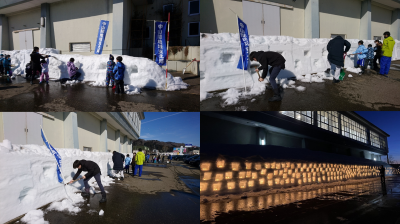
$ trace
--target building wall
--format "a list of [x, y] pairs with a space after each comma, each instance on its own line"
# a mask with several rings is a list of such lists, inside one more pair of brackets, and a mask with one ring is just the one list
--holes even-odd
[[54, 119], [51, 118], [46, 116], [43, 116], [43, 121], [42, 119], [43, 124], [43, 128], [46, 134], [47, 140], [51, 143], [53, 147], [58, 148], [64, 148], [64, 125], [63, 127], [64, 121], [63, 112], [49, 112], [46, 114], [48, 114], [54, 117]]
[[[35, 8], [30, 10], [8, 15], [9, 29], [10, 50], [20, 50], [19, 41], [19, 33], [15, 33], [12, 31], [19, 30], [36, 28], [40, 28], [40, 8]], [[36, 30], [38, 31], [34, 31], [34, 46], [39, 46], [40, 44], [40, 30]]]
[[280, 8], [281, 22], [281, 35], [284, 36], [291, 36], [297, 38], [304, 38], [304, 33], [305, 29], [304, 24], [304, 4], [305, 6], [304, 0], [297, 0], [295, 3], [291, 0], [280, 0], [275, 2], [288, 5], [292, 5], [295, 9]]
[[239, 17], [243, 18], [243, 12], [242, 1], [228, 0], [201, 0], [200, 7], [200, 13], [201, 11], [200, 20], [200, 33], [223, 33], [227, 32], [232, 33], [237, 33], [238, 31], [236, 16], [230, 9], [237, 13]]
[[371, 9], [372, 11], [371, 16], [371, 20], [372, 20], [371, 24], [372, 34], [372, 38], [375, 36], [381, 36], [382, 40], [384, 39], [383, 34], [386, 31], [390, 31], [391, 25], [391, 23], [392, 11], [372, 4]]
[[111, 152], [115, 150], [115, 130], [113, 129], [108, 125], [107, 126], [107, 146], [108, 150], [112, 151]]
[[182, 21], [183, 25], [182, 30], [182, 46], [200, 46], [200, 36], [190, 37], [188, 37], [188, 23], [191, 22], [200, 22], [200, 15], [191, 15], [193, 16], [188, 15], [189, 9], [189, 1], [184, 1], [182, 2], [183, 6], [183, 10]]
[[99, 147], [100, 137], [100, 120], [99, 120], [93, 116], [88, 113], [80, 112], [77, 113], [78, 125], [79, 147], [79, 149], [83, 150], [83, 147], [92, 147], [92, 151], [100, 151], [100, 145]]
[[346, 39], [358, 39], [359, 37], [360, 22], [361, 12], [361, 1], [357, 0], [337, 0], [333, 1], [329, 0], [319, 0], [320, 14], [320, 38], [330, 38], [332, 34], [346, 34]]
[[[113, 0], [68, 0], [70, 1], [65, 1], [54, 3], [50, 5], [51, 31], [51, 43], [52, 47], [61, 50], [62, 54], [73, 54], [70, 50], [70, 43], [77, 42], [91, 42], [91, 52], [78, 53], [84, 55], [93, 55], [96, 43], [100, 20], [106, 20], [110, 21], [103, 49], [103, 54], [110, 54], [112, 50], [112, 26], [113, 16], [112, 12], [113, 4]], [[38, 18], [40, 20], [40, 14]]]
[[0, 112], [0, 139], [1, 141], [4, 140], [4, 132], [3, 117], [3, 112]]
[[300, 138], [282, 134], [273, 132], [267, 132], [267, 138], [266, 145], [272, 145], [288, 147], [295, 148], [301, 148], [302, 146], [302, 139]]

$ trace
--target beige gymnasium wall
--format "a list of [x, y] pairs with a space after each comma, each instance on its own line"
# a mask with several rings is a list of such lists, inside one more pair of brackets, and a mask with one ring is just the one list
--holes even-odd
[[[12, 31], [27, 29], [36, 28], [40, 28], [40, 7], [38, 8], [34, 8], [27, 11], [20, 12], [13, 14], [7, 15], [8, 17], [9, 38], [10, 42], [10, 50], [20, 50], [19, 41], [19, 33], [16, 33]], [[34, 46], [39, 46], [40, 44], [40, 30], [37, 30], [33, 32], [34, 38]]]
[[99, 120], [93, 116], [88, 113], [81, 112], [77, 112], [78, 127], [79, 149], [83, 150], [83, 147], [92, 147], [92, 151], [97, 152], [101, 151], [100, 150], [99, 141], [100, 143], [100, 120]]
[[372, 11], [371, 16], [372, 22], [371, 26], [372, 30], [372, 38], [375, 36], [381, 36], [382, 40], [384, 39], [383, 34], [386, 31], [390, 31], [391, 23], [392, 11], [388, 9], [384, 8], [374, 5], [372, 5], [371, 8]]
[[242, 1], [228, 0], [201, 0], [200, 5], [200, 31], [203, 33], [222, 33], [226, 32], [233, 33], [237, 33], [238, 31], [237, 22], [235, 14], [229, 9], [231, 9], [237, 13], [239, 17], [243, 18], [243, 12]]
[[100, 20], [106, 20], [110, 21], [103, 50], [103, 54], [107, 54], [111, 53], [112, 49], [112, 1], [101, 0], [87, 0], [83, 1], [75, 0], [71, 0], [67, 1], [63, 1], [51, 4], [50, 6], [52, 42], [52, 47], [62, 51], [63, 54], [73, 54], [70, 50], [70, 43], [79, 42], [91, 42], [91, 52], [78, 53], [84, 55], [92, 55], [95, 49]]
[[115, 130], [108, 125], [107, 126], [107, 147], [111, 152], [115, 150]]
[[360, 22], [361, 6], [361, 1], [357, 0], [320, 0], [319, 4], [320, 10], [320, 38], [330, 38], [332, 34], [346, 34], [346, 39], [358, 39], [359, 37]]
[[[49, 116], [42, 116], [43, 128], [47, 138], [53, 147], [58, 148], [65, 148], [64, 143], [64, 129], [63, 112], [48, 112], [47, 114], [51, 115]], [[55, 118], [53, 118], [49, 117], [51, 116]]]
[[296, 0], [298, 1], [294, 2], [291, 0], [278, 0], [280, 1], [275, 1], [281, 4], [291, 5], [295, 8], [291, 9], [284, 8], [280, 7], [281, 25], [281, 35], [286, 36], [291, 36], [297, 38], [304, 38], [304, 3], [305, 5], [304, 0]]

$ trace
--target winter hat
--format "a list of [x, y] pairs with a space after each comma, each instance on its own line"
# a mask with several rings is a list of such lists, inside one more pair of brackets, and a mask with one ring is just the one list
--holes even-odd
[[368, 47], [372, 47], [372, 44], [369, 44]]
[[111, 53], [109, 59], [110, 60], [114, 60], [114, 57]]
[[383, 35], [387, 35], [390, 36], [390, 32], [388, 31], [387, 31], [383, 33], [385, 34]]

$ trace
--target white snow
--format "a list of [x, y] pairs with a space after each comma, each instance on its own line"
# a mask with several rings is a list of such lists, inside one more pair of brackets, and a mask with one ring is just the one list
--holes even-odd
[[[326, 48], [330, 39], [326, 39], [322, 38], [318, 39], [295, 38], [286, 36], [258, 36], [250, 35], [250, 51], [274, 51], [280, 53], [286, 60], [286, 69], [281, 71], [277, 78], [277, 83], [281, 83], [283, 88], [295, 88], [302, 91], [304, 87], [296, 88], [295, 81], [289, 80], [294, 78], [302, 82], [309, 83], [321, 83], [325, 80], [333, 80], [331, 74], [323, 72], [330, 67], [327, 57], [328, 53]], [[241, 95], [229, 89], [244, 89], [245, 84], [242, 70], [236, 68], [241, 54], [239, 39], [238, 33], [220, 33], [218, 34], [202, 34], [201, 39], [200, 56], [202, 59], [200, 88], [201, 94], [200, 101], [210, 98], [207, 92], [228, 89], [229, 92], [225, 93], [224, 104], [233, 104], [239, 101], [239, 97], [244, 97], [248, 94]], [[258, 75], [254, 70], [261, 65], [257, 62], [251, 62], [250, 67], [244, 74], [247, 89], [254, 94], [260, 94], [264, 92], [258, 87]], [[345, 58], [345, 68], [352, 72], [357, 61], [357, 56], [349, 56]], [[358, 46], [358, 39], [347, 39], [351, 44], [350, 53], [355, 51]], [[392, 60], [397, 60], [400, 56], [400, 48], [395, 47], [393, 54]], [[364, 45], [373, 44], [373, 40], [364, 40]], [[269, 74], [263, 83], [268, 83]]]
[[[79, 193], [74, 195], [74, 192], [79, 192], [84, 189], [83, 179], [65, 187], [69, 195], [72, 199], [73, 203], [68, 199], [64, 189], [63, 184], [58, 182], [55, 159], [46, 146], [32, 145], [13, 145], [9, 140], [4, 140], [0, 145], [0, 180], [0, 210], [2, 215], [0, 217], [0, 224], [5, 222], [52, 202], [49, 209], [53, 210], [65, 210], [72, 213], [80, 212], [78, 206], [83, 200]], [[56, 148], [62, 158], [62, 171], [64, 175], [65, 182], [70, 181], [77, 170], [72, 167], [73, 161], [84, 159], [93, 161], [97, 163], [101, 170], [101, 177], [103, 186], [108, 186], [114, 181], [107, 176], [109, 169], [113, 167], [112, 158], [112, 154], [107, 152], [89, 152], [76, 149]], [[91, 186], [91, 193], [94, 193], [94, 183], [96, 179], [92, 178], [88, 181]], [[86, 172], [82, 172], [81, 176], [85, 175]]]
[[239, 100], [239, 98], [241, 94], [238, 89], [232, 88], [230, 89], [229, 89], [225, 92], [221, 93], [220, 96], [225, 100], [224, 105], [230, 105], [237, 104]]
[[[38, 53], [54, 56], [49, 58], [49, 77], [52, 79], [69, 78], [67, 70], [67, 63], [71, 57], [75, 59], [75, 65], [83, 75], [78, 80], [91, 81], [98, 83], [105, 82], [106, 76], [106, 68], [109, 55], [93, 55], [89, 56], [64, 54], [59, 54], [58, 50], [50, 48], [41, 48]], [[124, 84], [134, 86], [137, 88], [150, 88], [154, 89], [165, 90], [166, 75], [166, 71], [150, 59], [123, 55], [123, 63], [125, 64], [126, 68], [124, 80]], [[25, 76], [25, 66], [30, 60], [31, 50], [15, 50], [13, 51], [1, 51], [1, 53], [11, 55], [12, 64], [14, 64], [13, 73]], [[167, 91], [171, 91], [174, 90], [187, 89], [188, 84], [184, 83], [180, 77], [173, 77], [169, 72], [167, 81], [168, 85]], [[120, 55], [114, 55], [115, 58]], [[71, 85], [76, 83], [67, 83]], [[96, 86], [103, 86], [101, 85], [95, 85]]]
[[30, 211], [26, 214], [25, 215], [21, 220], [21, 221], [26, 223], [29, 224], [49, 224], [49, 222], [44, 220], [44, 214], [42, 210], [38, 209], [39, 210], [34, 210]]
[[347, 68], [345, 69], [349, 72], [356, 73], [360, 73], [362, 71], [361, 68]]
[[300, 86], [299, 86], [295, 88], [297, 89], [295, 90], [301, 91], [305, 91], [306, 87]]
[[105, 211], [101, 210], [100, 209], [99, 216], [103, 216], [104, 212]]
[[349, 77], [353, 77], [350, 73], [348, 76]]

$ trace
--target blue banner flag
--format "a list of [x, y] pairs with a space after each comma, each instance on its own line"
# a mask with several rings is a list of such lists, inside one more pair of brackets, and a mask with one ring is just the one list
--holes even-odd
[[108, 29], [109, 23], [109, 21], [103, 20], [101, 20], [100, 23], [98, 34], [97, 41], [96, 41], [95, 54], [102, 54], [103, 46], [105, 41], [106, 35]]
[[166, 61], [167, 51], [165, 35], [167, 26], [168, 25], [167, 22], [156, 22], [155, 25], [156, 34], [155, 39], [155, 51], [154, 51], [156, 55], [155, 61], [158, 65], [162, 66], [166, 65]]
[[46, 139], [42, 128], [41, 131], [41, 135], [43, 140], [47, 147], [53, 155], [55, 158], [58, 165], [57, 168], [58, 181], [61, 183], [63, 182], [63, 178], [62, 177], [60, 168], [62, 167], [62, 162], [60, 154], [58, 153]]
[[247, 26], [239, 17], [238, 19], [239, 32], [241, 44], [241, 49], [242, 53], [239, 59], [239, 62], [237, 68], [239, 69], [243, 69], [242, 60], [242, 56], [243, 58], [244, 69], [246, 70], [248, 69], [249, 61], [249, 38]]

